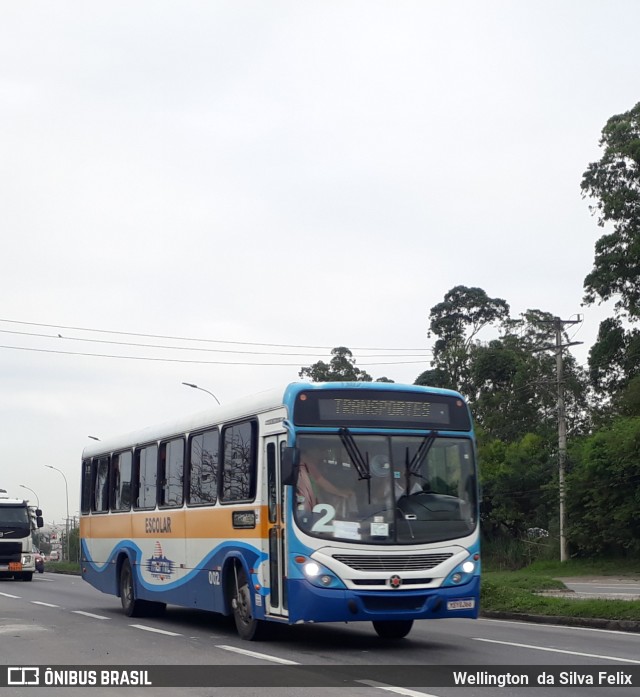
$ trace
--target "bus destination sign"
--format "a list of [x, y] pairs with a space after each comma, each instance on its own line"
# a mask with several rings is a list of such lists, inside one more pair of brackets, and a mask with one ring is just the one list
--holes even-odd
[[321, 392], [304, 392], [299, 394], [296, 403], [294, 420], [297, 425], [370, 426], [434, 428], [457, 430], [467, 430], [470, 426], [467, 406], [461, 399], [446, 395], [426, 394], [410, 392], [404, 393], [376, 391], [336, 391], [328, 390]]

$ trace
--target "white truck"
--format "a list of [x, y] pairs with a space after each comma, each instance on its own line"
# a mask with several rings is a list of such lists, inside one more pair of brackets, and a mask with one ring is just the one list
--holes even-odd
[[32, 540], [32, 532], [37, 528], [43, 527], [42, 510], [29, 507], [27, 500], [10, 498], [4, 489], [0, 489], [0, 577], [11, 577], [18, 580], [31, 581], [35, 570], [35, 552]]

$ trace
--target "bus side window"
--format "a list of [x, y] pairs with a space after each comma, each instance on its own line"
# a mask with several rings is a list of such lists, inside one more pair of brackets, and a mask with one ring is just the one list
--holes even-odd
[[150, 509], [155, 508], [157, 496], [157, 481], [158, 447], [154, 443], [153, 445], [146, 446], [137, 451], [137, 500], [136, 507], [142, 509]]
[[109, 508], [109, 469], [110, 459], [107, 455], [99, 458], [94, 458], [94, 491], [93, 510], [97, 512], [106, 512]]
[[91, 459], [83, 460], [82, 478], [81, 501], [81, 513], [86, 514], [90, 512], [91, 508], [91, 493], [92, 489], [91, 468]]
[[177, 507], [182, 506], [183, 501], [184, 463], [184, 440], [180, 438], [162, 444], [160, 448], [160, 486], [159, 490], [160, 496], [159, 505], [165, 507]]
[[192, 505], [211, 505], [216, 503], [218, 482], [218, 430], [211, 430], [192, 436], [190, 443], [190, 449], [188, 487], [188, 502]]
[[132, 467], [132, 455], [131, 451], [126, 451], [112, 456], [111, 475], [111, 511], [122, 511], [129, 510], [131, 502], [130, 498]]
[[255, 497], [256, 484], [255, 480], [256, 468], [256, 422], [242, 422], [224, 428], [222, 433], [223, 447], [222, 489], [221, 500], [227, 502], [252, 501]]

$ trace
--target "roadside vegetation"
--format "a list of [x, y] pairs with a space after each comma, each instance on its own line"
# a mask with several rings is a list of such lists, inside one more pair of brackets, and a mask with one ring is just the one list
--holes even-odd
[[45, 562], [45, 572], [67, 574], [76, 575], [80, 575], [80, 564], [76, 562], [55, 561]]
[[485, 612], [502, 612], [564, 617], [640, 621], [640, 601], [597, 599], [574, 599], [570, 597], [555, 597], [544, 594], [553, 591], [561, 591], [567, 589], [560, 579], [565, 578], [597, 575], [602, 576], [640, 578], [640, 560], [573, 559], [566, 562], [551, 560], [537, 561], [528, 566], [515, 570], [493, 570], [485, 568], [482, 581], [481, 609]]

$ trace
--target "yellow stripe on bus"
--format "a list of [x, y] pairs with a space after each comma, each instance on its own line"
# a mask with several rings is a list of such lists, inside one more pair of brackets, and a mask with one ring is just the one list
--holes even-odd
[[[166, 509], [121, 513], [91, 514], [80, 519], [80, 534], [82, 538], [118, 538], [122, 539], [157, 538], [226, 538], [235, 539], [267, 537], [269, 527], [267, 515], [268, 511], [266, 505], [243, 508]], [[233, 513], [240, 511], [255, 511], [257, 520], [255, 528], [238, 528], [233, 526]]]

